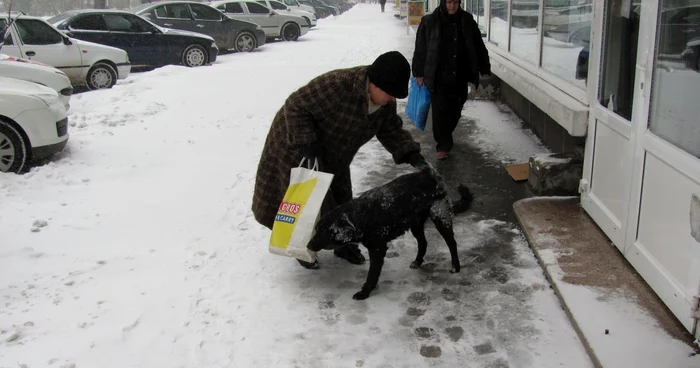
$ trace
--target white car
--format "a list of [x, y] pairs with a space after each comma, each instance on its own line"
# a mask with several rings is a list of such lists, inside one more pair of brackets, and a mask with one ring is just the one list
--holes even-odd
[[299, 1], [295, 0], [283, 0], [283, 3], [291, 8], [295, 8], [309, 12], [315, 15], [316, 17], [316, 12], [313, 6], [302, 4]]
[[58, 92], [59, 96], [62, 100], [66, 109], [69, 109], [70, 100], [74, 90], [70, 81], [65, 73], [55, 68], [45, 64], [4, 54], [0, 54], [0, 77], [5, 77], [18, 79], [36, 83], [49, 87]]
[[278, 13], [285, 14], [285, 13], [293, 15], [300, 16], [306, 20], [310, 28], [314, 28], [317, 24], [317, 20], [316, 15], [312, 13], [302, 9], [295, 7], [291, 7], [286, 5], [282, 2], [274, 0], [255, 0], [260, 4], [272, 9], [278, 12]]
[[[9, 33], [5, 35], [5, 40], [0, 51], [5, 54], [41, 62], [57, 68], [65, 72], [75, 86], [85, 84], [91, 89], [110, 88], [115, 85], [118, 79], [125, 79], [129, 74], [132, 68], [125, 50], [70, 38], [60, 32], [41, 18], [12, 13], [12, 18], [16, 18]], [[10, 17], [6, 13], [0, 16], [0, 29], [4, 28], [9, 21]]]
[[20, 173], [28, 162], [41, 159], [64, 149], [68, 139], [68, 121], [64, 105], [56, 91], [50, 88], [34, 83], [12, 78], [0, 77], [0, 172], [7, 172]]
[[281, 38], [286, 41], [296, 41], [299, 37], [308, 33], [310, 26], [305, 19], [299, 16], [279, 12], [271, 9], [254, 0], [224, 0], [210, 3], [211, 6], [221, 11], [231, 18], [255, 23], [261, 26], [267, 37], [271, 39], [277, 38]]

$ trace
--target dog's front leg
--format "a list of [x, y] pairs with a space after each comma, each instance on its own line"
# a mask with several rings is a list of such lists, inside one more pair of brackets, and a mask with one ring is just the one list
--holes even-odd
[[386, 243], [379, 244], [368, 244], [367, 248], [369, 252], [370, 260], [370, 266], [366, 282], [360, 291], [353, 295], [353, 299], [358, 300], [364, 300], [370, 296], [371, 291], [375, 289], [382, 269], [387, 249]]

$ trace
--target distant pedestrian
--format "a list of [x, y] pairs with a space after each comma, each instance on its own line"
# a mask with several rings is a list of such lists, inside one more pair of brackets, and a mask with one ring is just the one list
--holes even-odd
[[470, 82], [478, 87], [480, 75], [491, 75], [488, 52], [481, 37], [481, 32], [472, 15], [460, 8], [460, 0], [441, 0], [439, 7], [430, 14], [423, 17], [417, 31], [413, 60], [413, 74], [419, 84], [425, 83], [432, 95], [432, 122], [433, 136], [436, 143], [437, 159], [445, 160], [453, 146], [453, 133], [461, 116], [462, 109], [467, 100]]
[[379, 0], [379, 1], [381, 8], [381, 12], [385, 12], [385, 8], [386, 0]]

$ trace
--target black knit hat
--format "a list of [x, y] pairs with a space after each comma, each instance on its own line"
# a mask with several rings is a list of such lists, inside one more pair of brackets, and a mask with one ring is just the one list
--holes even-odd
[[408, 97], [408, 84], [410, 76], [410, 65], [404, 56], [397, 51], [391, 51], [381, 55], [375, 60], [373, 64], [368, 67], [367, 74], [369, 81], [391, 96], [400, 99]]

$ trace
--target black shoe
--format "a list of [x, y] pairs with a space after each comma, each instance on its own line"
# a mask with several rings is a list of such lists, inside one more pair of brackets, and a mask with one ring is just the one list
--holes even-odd
[[361, 252], [357, 244], [352, 243], [348, 243], [348, 244], [342, 247], [335, 249], [334, 253], [337, 257], [342, 258], [353, 264], [360, 265], [365, 262], [365, 258]]
[[308, 262], [298, 259], [297, 258], [298, 263], [303, 267], [309, 269], [316, 269], [320, 268], [318, 261], [314, 261], [313, 263]]

